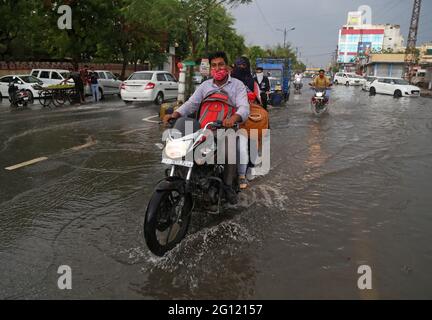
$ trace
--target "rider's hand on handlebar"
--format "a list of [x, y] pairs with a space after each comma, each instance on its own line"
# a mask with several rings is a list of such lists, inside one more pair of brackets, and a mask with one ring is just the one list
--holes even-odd
[[236, 123], [240, 121], [241, 119], [239, 115], [235, 115], [228, 119], [226, 119], [224, 120], [223, 125], [225, 128], [233, 128], [236, 124]]
[[170, 113], [169, 115], [165, 115], [163, 119], [163, 124], [166, 126], [168, 126], [169, 122], [172, 118], [172, 116]]
[[171, 121], [177, 119], [182, 116], [177, 112], [175, 112], [172, 114], [165, 115], [164, 119], [163, 117], [163, 122], [165, 126], [169, 126]]

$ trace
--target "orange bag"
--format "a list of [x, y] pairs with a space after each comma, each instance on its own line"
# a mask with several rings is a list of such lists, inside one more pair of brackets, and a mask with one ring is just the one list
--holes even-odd
[[248, 131], [249, 138], [251, 138], [250, 131], [252, 129], [258, 130], [258, 141], [261, 146], [263, 135], [263, 130], [269, 129], [269, 119], [268, 112], [261, 106], [252, 102], [250, 105], [250, 114], [248, 120], [239, 127]]

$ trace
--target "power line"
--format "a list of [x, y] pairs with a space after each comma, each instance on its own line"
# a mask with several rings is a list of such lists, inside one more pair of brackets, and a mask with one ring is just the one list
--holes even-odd
[[258, 0], [255, 0], [254, 2], [260, 13], [264, 21], [271, 31], [275, 34], [277, 33], [275, 31], [269, 23], [264, 14], [258, 2]]
[[[379, 19], [377, 20], [384, 20], [384, 16], [386, 20], [388, 18], [389, 18], [393, 12], [393, 10], [397, 8], [400, 5], [405, 2], [406, 4], [406, 1], [404, 0], [400, 0], [396, 3], [394, 3], [394, 0], [392, 0], [393, 5], [394, 4], [391, 8], [387, 9], [384, 6], [385, 11], [384, 14], [378, 15]], [[382, 22], [385, 23], [385, 21]], [[389, 14], [390, 12], [390, 16]]]

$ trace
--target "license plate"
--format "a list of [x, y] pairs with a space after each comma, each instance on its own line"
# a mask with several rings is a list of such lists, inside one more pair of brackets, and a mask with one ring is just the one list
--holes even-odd
[[174, 165], [186, 167], [190, 168], [194, 166], [194, 163], [189, 161], [180, 160], [176, 160], [165, 158], [163, 158], [162, 161], [163, 164]]

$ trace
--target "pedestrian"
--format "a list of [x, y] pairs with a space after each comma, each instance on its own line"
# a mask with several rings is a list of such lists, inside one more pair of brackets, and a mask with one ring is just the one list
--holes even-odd
[[61, 82], [65, 84], [70, 80], [74, 80], [75, 88], [79, 96], [80, 104], [84, 104], [85, 102], [84, 84], [80, 75], [80, 73], [73, 68], [69, 68], [69, 74], [68, 78]]
[[259, 86], [260, 90], [261, 99], [263, 107], [267, 110], [268, 106], [268, 97], [270, 93], [271, 88], [270, 83], [270, 81], [268, 77], [264, 75], [264, 71], [262, 67], [257, 67], [256, 70], [256, 74], [254, 78], [256, 82]]
[[92, 66], [89, 70], [89, 76], [91, 88], [91, 92], [93, 97], [94, 102], [96, 103], [100, 100], [99, 97], [99, 85], [98, 76], [96, 72], [95, 73], [93, 68]]

